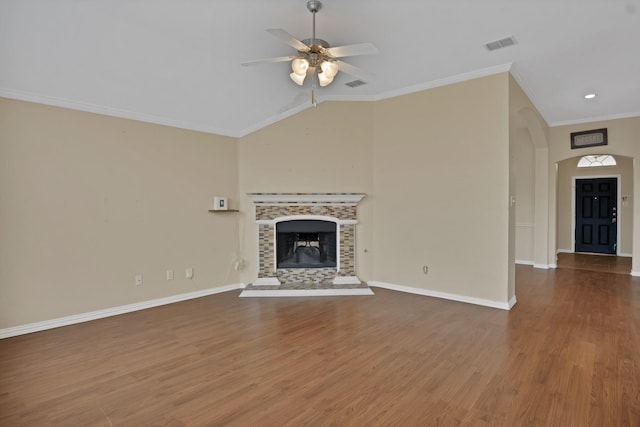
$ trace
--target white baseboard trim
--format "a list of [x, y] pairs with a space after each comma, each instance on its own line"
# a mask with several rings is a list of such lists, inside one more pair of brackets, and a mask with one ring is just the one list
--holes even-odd
[[554, 264], [549, 264], [549, 268], [551, 269], [555, 269], [557, 268], [557, 264], [553, 263]]
[[517, 302], [517, 300], [515, 295], [513, 295], [511, 299], [508, 302], [509, 311]]
[[2, 329], [0, 329], [0, 339], [42, 331], [70, 325], [99, 319], [169, 304], [202, 297], [233, 290], [242, 289], [246, 286], [242, 283], [223, 286], [197, 291], [151, 300], [105, 309], [38, 322]]
[[640, 277], [640, 271], [631, 271], [631, 276]]
[[360, 288], [348, 289], [343, 288], [339, 289], [285, 289], [263, 290], [243, 290], [239, 297], [290, 297], [325, 296], [343, 296], [366, 295], [374, 295], [373, 290], [366, 288]]
[[456, 301], [506, 310], [510, 310], [510, 309], [516, 301], [515, 296], [507, 302], [502, 302], [483, 299], [436, 291], [399, 285], [384, 282], [372, 281], [367, 282], [368, 286], [376, 287], [414, 294]]
[[546, 264], [537, 264], [533, 261], [521, 260], [516, 260], [515, 262], [516, 264], [525, 265], [529, 265], [539, 269], [547, 269], [551, 268], [550, 265]]
[[631, 258], [632, 256], [632, 254], [630, 253], [621, 253], [616, 256], [624, 257], [628, 257]]
[[574, 251], [570, 249], [562, 249], [558, 248], [557, 250], [556, 248], [556, 254], [561, 253], [574, 253]]
[[539, 269], [549, 269], [551, 268], [549, 264], [534, 264], [533, 267]]

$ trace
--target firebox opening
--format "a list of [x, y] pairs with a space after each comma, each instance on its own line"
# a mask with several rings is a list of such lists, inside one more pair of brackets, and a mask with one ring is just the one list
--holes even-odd
[[277, 268], [311, 268], [336, 267], [337, 239], [335, 222], [319, 220], [293, 220], [276, 223], [276, 256]]

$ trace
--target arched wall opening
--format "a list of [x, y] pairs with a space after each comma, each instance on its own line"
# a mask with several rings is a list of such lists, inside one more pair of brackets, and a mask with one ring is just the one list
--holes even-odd
[[[634, 191], [634, 162], [632, 157], [614, 154], [617, 164], [613, 166], [605, 166], [582, 168], [576, 167], [582, 155], [568, 158], [557, 162], [556, 185], [556, 227], [555, 244], [557, 253], [575, 253], [576, 229], [576, 179], [618, 178], [616, 201], [615, 199], [617, 234], [616, 256], [632, 257], [633, 247], [634, 211], [632, 202]], [[601, 154], [610, 154], [605, 151]]]

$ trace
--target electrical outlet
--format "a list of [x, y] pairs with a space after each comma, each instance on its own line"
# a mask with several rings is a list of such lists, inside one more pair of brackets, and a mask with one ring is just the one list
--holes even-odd
[[174, 273], [172, 269], [168, 269], [167, 271], [166, 269], [166, 280], [173, 280], [174, 278]]
[[185, 277], [189, 279], [192, 279], [193, 277], [193, 268], [189, 267], [190, 268], [186, 268], [185, 273]]
[[135, 285], [138, 286], [142, 285], [143, 283], [143, 275], [141, 274], [137, 274], [135, 277]]

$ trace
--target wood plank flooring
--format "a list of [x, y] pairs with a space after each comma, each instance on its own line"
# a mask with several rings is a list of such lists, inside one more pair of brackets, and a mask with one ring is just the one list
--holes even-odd
[[640, 426], [640, 279], [625, 275], [568, 269], [540, 270], [517, 265], [517, 304], [511, 312], [375, 288], [375, 297], [238, 298], [239, 290], [77, 325], [0, 340], [0, 426], [588, 426]]
[[631, 274], [632, 258], [607, 255], [576, 253], [559, 253], [557, 256], [557, 264], [558, 268], [568, 268], [592, 271], [610, 272], [620, 274]]

